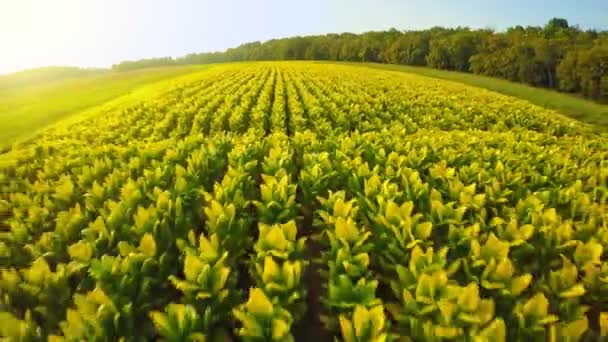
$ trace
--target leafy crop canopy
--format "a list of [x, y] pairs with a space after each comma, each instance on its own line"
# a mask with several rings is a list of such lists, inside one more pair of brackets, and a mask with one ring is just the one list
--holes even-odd
[[343, 66], [284, 62], [219, 66], [165, 90], [155, 98], [101, 112], [79, 123], [47, 131], [28, 144], [14, 146], [14, 159], [0, 166], [0, 335], [16, 340], [54, 339], [103, 341], [164, 339], [171, 341], [243, 340], [256, 341], [330, 340], [334, 336], [345, 341], [386, 341], [408, 336], [410, 340], [517, 341], [597, 339], [608, 336], [608, 200], [608, 140], [589, 127], [530, 104], [476, 88], [411, 75]]

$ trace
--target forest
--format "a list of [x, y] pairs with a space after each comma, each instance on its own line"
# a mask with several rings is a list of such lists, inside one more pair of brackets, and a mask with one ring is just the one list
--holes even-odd
[[594, 100], [604, 102], [608, 101], [608, 31], [586, 30], [570, 25], [565, 18], [553, 18], [544, 27], [534, 26], [515, 26], [500, 32], [488, 29], [473, 29], [466, 27], [449, 28], [435, 27], [424, 30], [401, 31], [394, 29], [356, 34], [351, 33], [331, 34], [274, 39], [264, 42], [251, 42], [221, 52], [194, 53], [179, 58], [165, 57], [122, 62], [113, 66], [115, 70], [123, 71], [147, 67], [183, 64], [197, 64], [242, 61], [277, 60], [317, 60], [382, 63], [423, 66], [439, 69], [473, 73], [581, 95]]

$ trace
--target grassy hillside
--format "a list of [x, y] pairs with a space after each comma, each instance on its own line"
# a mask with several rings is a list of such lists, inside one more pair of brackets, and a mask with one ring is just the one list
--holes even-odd
[[4, 75], [0, 75], [0, 94], [7, 94], [11, 92], [19, 91], [25, 88], [39, 87], [54, 82], [62, 81], [90, 76], [99, 75], [110, 72], [110, 69], [85, 69], [76, 67], [62, 66], [52, 66], [26, 70]]
[[42, 69], [10, 75], [0, 76], [0, 148], [19, 140], [26, 138], [38, 130], [70, 115], [91, 107], [98, 105], [128, 93], [141, 86], [204, 69], [209, 66], [181, 66], [171, 67], [146, 69], [128, 72], [93, 71], [89, 70], [78, 72], [69, 68], [61, 69]]
[[460, 82], [465, 84], [488, 89], [500, 93], [512, 96], [526, 100], [536, 105], [555, 110], [563, 114], [576, 119], [593, 125], [603, 131], [608, 131], [608, 105], [600, 104], [581, 98], [545, 89], [533, 87], [500, 79], [471, 74], [420, 67], [367, 63], [363, 64], [359, 63], [347, 63], [353, 65], [362, 65], [372, 68], [404, 72], [442, 79]]

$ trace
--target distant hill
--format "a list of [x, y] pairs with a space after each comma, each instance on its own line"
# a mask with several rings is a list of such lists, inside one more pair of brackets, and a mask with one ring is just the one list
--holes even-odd
[[26, 70], [4, 75], [0, 75], [0, 91], [16, 88], [36, 86], [53, 82], [102, 74], [110, 71], [106, 69], [69, 67], [63, 66], [50, 66], [48, 67], [44, 67]]

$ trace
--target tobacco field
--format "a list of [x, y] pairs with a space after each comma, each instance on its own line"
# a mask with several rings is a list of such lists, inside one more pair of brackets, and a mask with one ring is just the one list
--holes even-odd
[[348, 66], [293, 62], [231, 64], [214, 67], [192, 80], [166, 89], [153, 99], [99, 113], [78, 123], [46, 131], [13, 151], [16, 159], [0, 167], [0, 335], [8, 341], [376, 341], [594, 341], [608, 338], [608, 137], [584, 124], [520, 100], [484, 90], [420, 76]]

